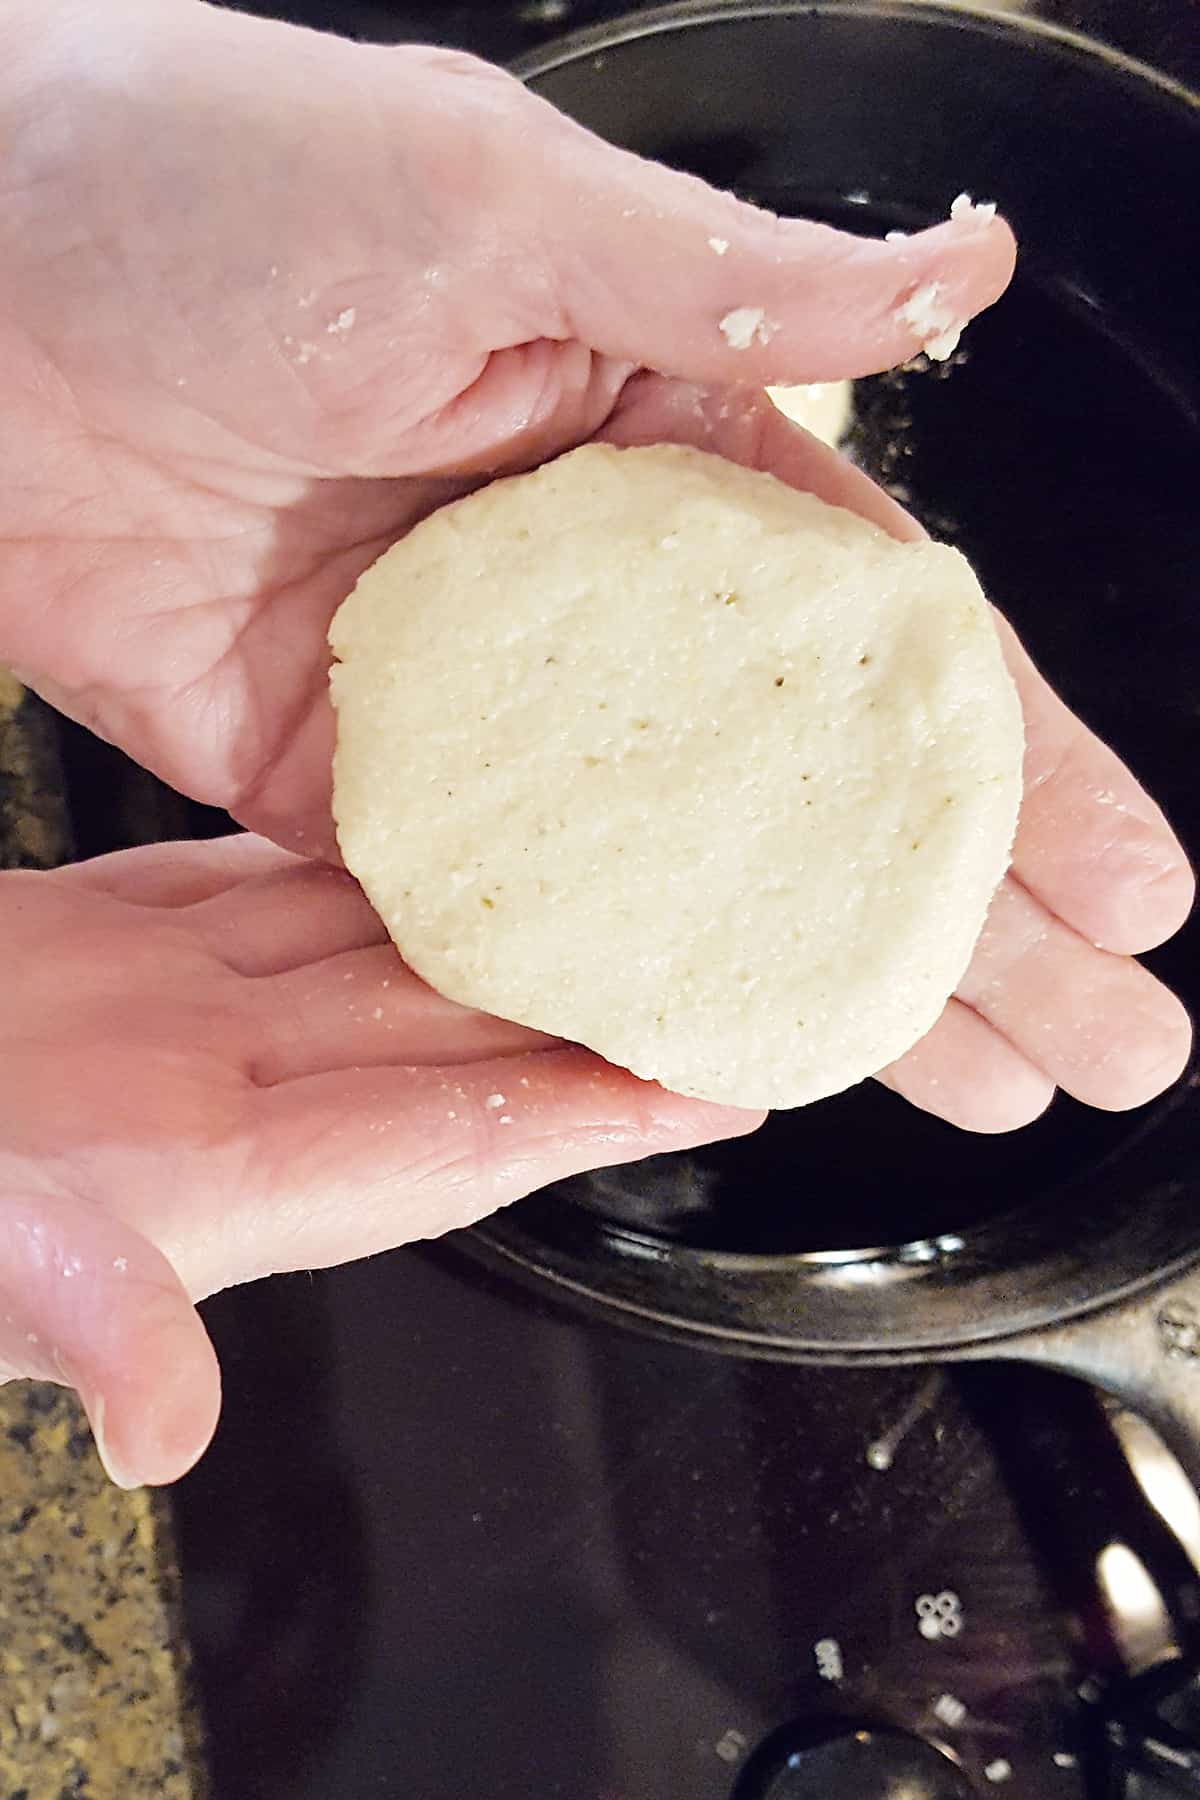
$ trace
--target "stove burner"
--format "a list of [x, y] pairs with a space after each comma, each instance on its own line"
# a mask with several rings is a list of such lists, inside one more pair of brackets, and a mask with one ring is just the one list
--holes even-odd
[[776, 1735], [752, 1761], [736, 1791], [735, 1800], [899, 1800], [971, 1800], [974, 1791], [959, 1767], [935, 1747], [905, 1732], [848, 1726], [832, 1735], [793, 1728]]

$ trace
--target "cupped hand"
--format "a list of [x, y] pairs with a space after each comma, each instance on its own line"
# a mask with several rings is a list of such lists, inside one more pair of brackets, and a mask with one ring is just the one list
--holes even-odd
[[[632, 373], [643, 366], [699, 382], [747, 384], [861, 375], [902, 362], [919, 344], [903, 309], [916, 291], [937, 284], [946, 316], [964, 320], [995, 299], [1009, 280], [1015, 250], [1007, 225], [972, 214], [892, 245], [773, 216], [600, 142], [498, 70], [443, 51], [371, 48], [183, 1], [110, 0], [101, 11], [41, 0], [12, 26], [18, 64], [0, 84], [5, 199], [0, 214], [0, 662], [176, 786], [294, 849], [329, 854], [331, 717], [326, 690], [328, 620], [361, 571], [417, 517], [484, 471], [527, 465], [593, 436], [614, 413]], [[728, 317], [759, 314], [745, 347]]]
[[564, 1175], [753, 1129], [760, 1116], [678, 1098], [573, 1048], [442, 1000], [404, 967], [352, 879], [246, 834], [216, 842], [154, 846], [47, 873], [9, 873], [0, 878], [0, 937], [7, 961], [0, 1021], [0, 1377], [36, 1375], [78, 1388], [109, 1472], [122, 1483], [171, 1480], [207, 1445], [220, 1403], [217, 1364], [193, 1302], [218, 1289], [275, 1272], [331, 1265], [453, 1229]]

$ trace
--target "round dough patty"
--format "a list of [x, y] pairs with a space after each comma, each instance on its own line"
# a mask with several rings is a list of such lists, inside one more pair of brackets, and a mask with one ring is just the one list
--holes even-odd
[[894, 1061], [931, 1027], [964, 971], [1010, 851], [1021, 791], [1022, 717], [984, 597], [965, 559], [946, 546], [898, 543], [853, 515], [711, 455], [680, 447], [619, 449], [591, 445], [433, 513], [367, 571], [332, 622], [336, 819], [341, 850], [409, 965], [449, 998], [587, 1045], [609, 1060], [679, 1092], [746, 1106], [792, 1107], [844, 1089]]

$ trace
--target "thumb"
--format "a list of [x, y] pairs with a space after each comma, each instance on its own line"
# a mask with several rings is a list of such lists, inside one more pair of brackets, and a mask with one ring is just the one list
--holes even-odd
[[220, 1379], [215, 1353], [203, 1325], [173, 1269], [157, 1249], [123, 1223], [80, 1201], [58, 1198], [8, 1196], [0, 1199], [0, 1365], [8, 1375], [57, 1381], [76, 1388], [89, 1417], [100, 1457], [111, 1479], [122, 1487], [169, 1482], [184, 1474], [208, 1445], [220, 1406]]
[[860, 237], [811, 221], [781, 219], [702, 182], [608, 145], [531, 95], [558, 150], [543, 161], [542, 255], [564, 314], [563, 332], [612, 357], [684, 379], [761, 387], [769, 382], [810, 382], [862, 376], [897, 366], [933, 340], [937, 349], [1004, 292], [1012, 276], [1016, 248], [1009, 226], [989, 208], [958, 205], [955, 218], [919, 234], [890, 242]]

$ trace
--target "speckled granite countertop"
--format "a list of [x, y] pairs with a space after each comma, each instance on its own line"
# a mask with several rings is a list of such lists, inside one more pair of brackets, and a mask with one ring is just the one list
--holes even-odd
[[[73, 1395], [46, 1383], [0, 1385], [0, 1800], [202, 1800], [206, 1792], [197, 1719], [188, 1694], [186, 1651], [179, 1622], [178, 1583], [167, 1502], [149, 1491], [122, 1492], [109, 1484], [96, 1457], [85, 1418]], [[0, 868], [55, 865], [71, 852], [51, 716], [0, 670]]]

